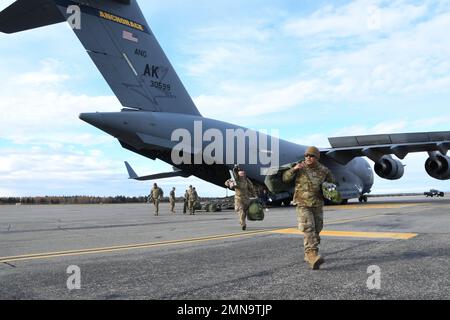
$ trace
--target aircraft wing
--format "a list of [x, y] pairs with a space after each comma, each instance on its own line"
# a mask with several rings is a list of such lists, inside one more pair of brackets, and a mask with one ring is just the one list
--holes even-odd
[[127, 169], [129, 175], [129, 179], [132, 179], [140, 181], [156, 180], [161, 179], [175, 177], [183, 177], [187, 178], [191, 175], [185, 173], [184, 171], [177, 169], [174, 168], [174, 171], [170, 172], [162, 173], [151, 175], [143, 176], [139, 177], [135, 172], [128, 162], [125, 161], [125, 165]]
[[321, 153], [344, 165], [351, 161], [353, 158], [365, 156], [376, 162], [380, 160], [383, 156], [392, 154], [401, 159], [405, 158], [407, 154], [415, 152], [439, 152], [445, 156], [450, 148], [450, 131], [444, 132], [405, 133], [399, 134], [391, 134], [369, 135], [357, 136], [335, 137], [329, 138], [331, 148], [327, 149], [321, 149]]

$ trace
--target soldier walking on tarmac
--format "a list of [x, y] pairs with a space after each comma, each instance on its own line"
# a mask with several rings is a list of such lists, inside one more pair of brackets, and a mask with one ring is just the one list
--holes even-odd
[[170, 193], [169, 200], [172, 214], [173, 213], [175, 213], [174, 209], [175, 205], [175, 192], [176, 188], [174, 186], [172, 190]]
[[159, 214], [159, 203], [163, 195], [163, 192], [161, 188], [156, 185], [158, 184], [154, 183], [152, 190], [150, 195], [153, 203], [155, 207], [155, 215], [158, 216]]
[[323, 228], [323, 208], [324, 202], [322, 192], [322, 183], [327, 182], [334, 183], [334, 178], [330, 170], [323, 165], [319, 163], [320, 153], [316, 147], [308, 147], [305, 152], [305, 160], [299, 163], [289, 170], [283, 173], [283, 182], [288, 183], [295, 179], [295, 185], [294, 202], [297, 206], [297, 213], [299, 228], [304, 234], [304, 242], [305, 262], [309, 263], [311, 269], [318, 270], [320, 266], [325, 260], [319, 255], [320, 233]]
[[250, 203], [250, 198], [255, 195], [255, 191], [254, 187], [252, 183], [246, 176], [246, 172], [238, 167], [235, 167], [234, 171], [237, 175], [237, 177], [235, 173], [235, 182], [231, 179], [227, 180], [224, 184], [230, 189], [235, 191], [235, 211], [239, 214], [242, 230], [246, 231], [246, 221], [247, 213]]
[[188, 190], [185, 190], [184, 198], [183, 213], [184, 214], [186, 214], [188, 206], [188, 201], [189, 197]]
[[191, 215], [195, 215], [195, 203], [197, 202], [198, 198], [197, 192], [194, 190], [196, 189], [191, 186], [193, 185], [190, 185], [188, 191], [188, 204], [189, 214]]

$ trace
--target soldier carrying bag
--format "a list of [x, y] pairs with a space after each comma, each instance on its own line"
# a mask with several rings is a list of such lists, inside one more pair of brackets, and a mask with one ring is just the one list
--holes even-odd
[[248, 210], [247, 215], [248, 220], [253, 221], [263, 221], [264, 219], [264, 209], [261, 203], [260, 203], [259, 199], [252, 199], [250, 203]]
[[337, 186], [334, 184], [326, 182], [325, 181], [322, 185], [322, 191], [324, 198], [332, 202], [333, 203], [338, 204], [342, 202], [342, 198], [340, 193], [337, 189]]
[[[325, 181], [325, 182], [322, 183], [321, 189], [323, 198], [330, 201], [334, 204], [339, 204], [342, 202], [342, 198], [340, 193], [337, 189], [337, 187], [335, 184], [331, 183]], [[306, 171], [306, 175], [308, 179], [309, 184], [312, 185], [311, 179], [308, 173]]]

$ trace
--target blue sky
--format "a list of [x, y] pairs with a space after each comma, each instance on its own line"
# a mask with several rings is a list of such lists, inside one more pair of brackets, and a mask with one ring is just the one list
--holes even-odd
[[[153, 31], [203, 115], [257, 129], [278, 130], [280, 137], [298, 143], [328, 147], [327, 137], [345, 135], [450, 130], [450, 117], [448, 105], [450, 89], [450, 1], [334, 1], [192, 0], [140, 1], [141, 7]], [[3, 81], [0, 92], [0, 196], [53, 195], [146, 195], [151, 184], [128, 181], [123, 161], [128, 160], [140, 174], [149, 174], [172, 169], [167, 164], [150, 160], [122, 149], [117, 141], [78, 119], [79, 112], [118, 111], [121, 107], [68, 25], [62, 24], [12, 35], [0, 34], [0, 74]], [[405, 176], [399, 181], [387, 181], [376, 178], [373, 193], [407, 191], [414, 192], [434, 188], [450, 190], [450, 182], [433, 180], [423, 170], [426, 154], [411, 154], [403, 161], [406, 165]], [[225, 195], [226, 191], [196, 179], [170, 179], [159, 182], [167, 192], [175, 185], [180, 192], [191, 183], [196, 184], [202, 196]], [[0, 1], [1, 10], [14, 1]]]

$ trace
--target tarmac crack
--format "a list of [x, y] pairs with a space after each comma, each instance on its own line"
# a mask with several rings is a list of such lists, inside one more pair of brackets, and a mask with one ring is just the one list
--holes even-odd
[[[58, 226], [57, 228], [53, 228], [21, 230], [10, 230], [10, 228], [6, 231], [0, 231], [0, 234], [11, 233], [19, 234], [20, 233], [44, 232], [57, 231], [70, 231], [85, 230], [108, 229], [121, 228], [145, 226], [163, 225], [167, 224], [186, 223], [186, 220], [180, 221], [167, 221], [157, 222], [141, 223], [129, 224], [107, 225], [95, 225], [91, 226], [69, 227], [62, 227]], [[210, 219], [199, 219], [194, 221], [197, 223], [200, 222], [210, 222]]]
[[[164, 300], [169, 299], [176, 299], [182, 297], [188, 296], [190, 297], [194, 296], [198, 292], [214, 289], [214, 288], [237, 287], [239, 286], [239, 284], [245, 283], [252, 279], [258, 279], [266, 277], [273, 277], [277, 269], [281, 268], [285, 268], [287, 266], [280, 266], [279, 268], [275, 268], [272, 270], [263, 270], [258, 272], [252, 273], [248, 275], [232, 279], [222, 280], [224, 281], [219, 281], [209, 285], [205, 285], [178, 292], [174, 292], [163, 296], [160, 299]], [[298, 265], [296, 263], [292, 265]]]
[[7, 262], [3, 262], [4, 264], [12, 268], [16, 268], [18, 267], [12, 264]]

